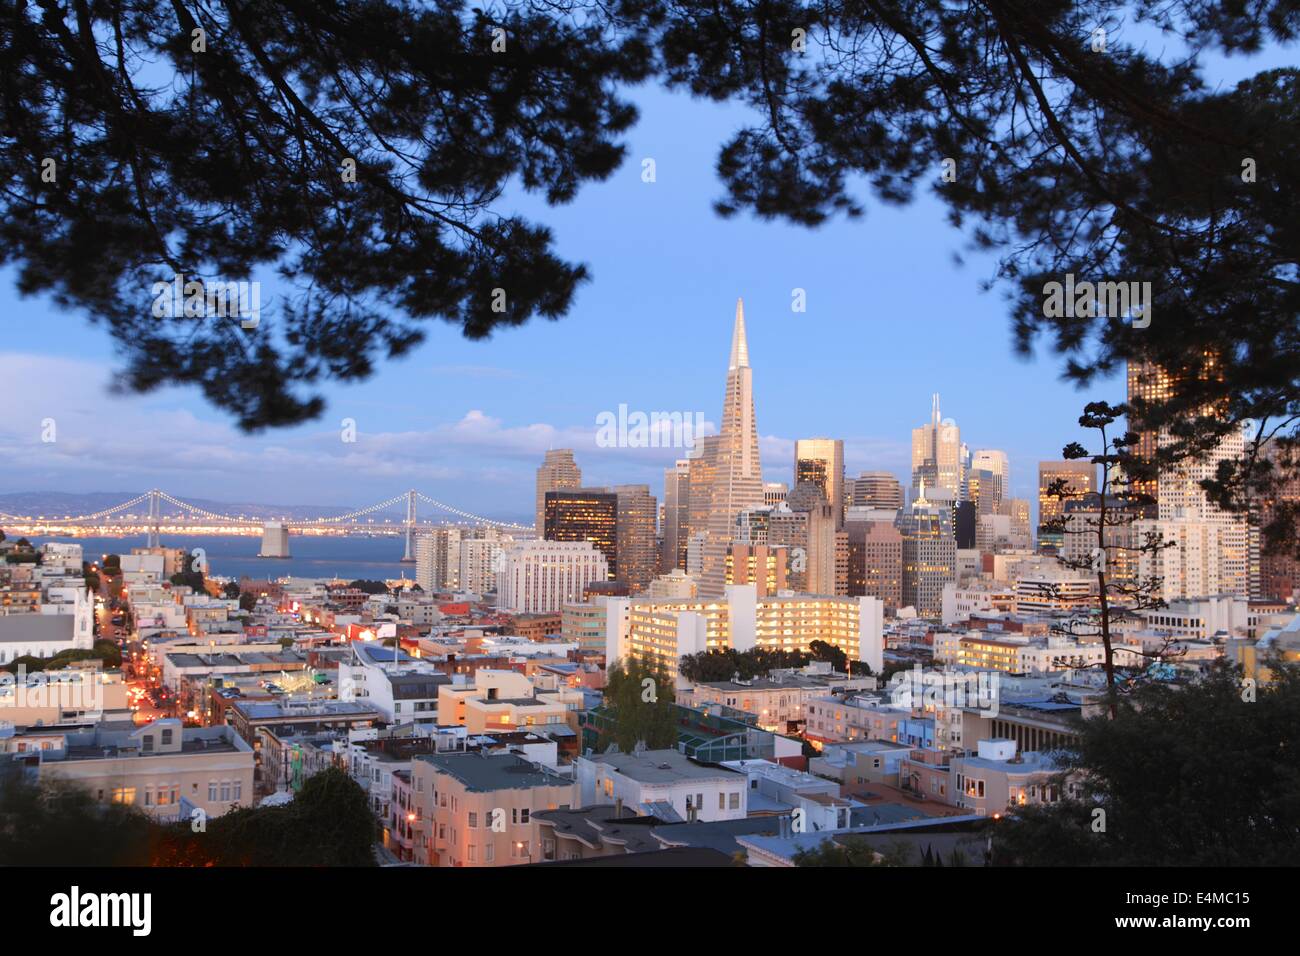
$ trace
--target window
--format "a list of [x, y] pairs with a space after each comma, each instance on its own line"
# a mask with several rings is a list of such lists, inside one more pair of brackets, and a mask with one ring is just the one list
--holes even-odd
[[478, 827], [478, 816], [477, 812], [470, 811], [468, 815], [468, 827], [473, 829]]
[[208, 788], [208, 801], [215, 802], [218, 798], [218, 785], [216, 781], [209, 781]]
[[112, 789], [112, 802], [122, 804], [130, 805], [135, 803], [136, 791], [134, 787], [118, 787]]
[[718, 809], [721, 810], [726, 809], [726, 796], [723, 792], [719, 792], [718, 797]]
[[161, 732], [161, 743], [165, 746], [170, 745], [173, 741], [173, 730], [169, 728], [164, 728]]
[[220, 794], [220, 798], [222, 802], [228, 802], [231, 798], [231, 786], [230, 781], [221, 781]]
[[495, 847], [493, 843], [489, 843], [485, 845], [485, 850], [484, 861], [490, 863], [494, 861], [495, 851]]
[[145, 753], [151, 753], [154, 749], [154, 738], [152, 734], [143, 736], [142, 747], [142, 751]]
[[469, 845], [467, 848], [467, 860], [470, 862], [476, 862], [477, 858], [477, 847], [473, 845]]
[[740, 792], [734, 792], [729, 795], [729, 809], [735, 810], [740, 808]]

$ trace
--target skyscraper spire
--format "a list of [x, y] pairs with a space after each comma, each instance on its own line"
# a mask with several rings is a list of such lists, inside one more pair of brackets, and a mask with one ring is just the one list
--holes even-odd
[[729, 369], [733, 370], [742, 367], [749, 367], [749, 360], [746, 333], [744, 324], [743, 299], [738, 297], [736, 308], [730, 357]]
[[727, 550], [735, 535], [736, 517], [744, 510], [761, 507], [764, 502], [763, 487], [753, 400], [752, 370], [750, 366], [743, 314], [743, 301], [738, 298], [720, 430], [713, 443], [707, 448], [713, 452], [705, 542], [703, 548], [700, 590], [701, 596], [719, 596], [724, 592]]

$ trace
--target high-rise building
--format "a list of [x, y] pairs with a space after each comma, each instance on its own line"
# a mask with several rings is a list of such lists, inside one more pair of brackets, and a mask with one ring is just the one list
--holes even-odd
[[581, 488], [581, 473], [574, 459], [574, 452], [570, 449], [554, 449], [546, 452], [543, 463], [538, 469], [536, 475], [536, 531], [539, 537], [544, 535], [545, 507], [545, 496], [547, 492]]
[[793, 483], [796, 488], [803, 482], [810, 482], [820, 489], [826, 501], [834, 510], [837, 528], [842, 526], [844, 510], [844, 453], [842, 440], [827, 438], [796, 439], [794, 460]]
[[700, 593], [706, 597], [722, 595], [725, 585], [725, 559], [734, 531], [736, 516], [744, 509], [762, 507], [764, 500], [756, 421], [754, 412], [752, 371], [750, 367], [742, 301], [737, 301], [721, 426], [717, 440], [703, 559]]
[[496, 574], [499, 556], [504, 548], [514, 542], [511, 537], [503, 535], [494, 528], [486, 528], [464, 533], [460, 541], [459, 574], [461, 590], [479, 594], [496, 592]]
[[897, 477], [891, 473], [883, 471], [868, 471], [862, 473], [852, 481], [847, 506], [898, 510], [904, 506], [904, 495], [902, 486]]
[[657, 563], [655, 518], [656, 502], [647, 485], [620, 485], [613, 488], [617, 503], [616, 534], [617, 580], [627, 585], [630, 594], [640, 594], [655, 577]]
[[873, 596], [879, 598], [888, 611], [896, 611], [902, 604], [902, 535], [890, 521], [847, 521], [845, 525], [848, 546], [849, 560], [846, 591], [848, 596]]
[[1031, 524], [1031, 512], [1030, 503], [1027, 499], [1015, 498], [1003, 499], [1002, 506], [1003, 512], [1010, 515], [1013, 538], [1019, 543], [1018, 547], [1027, 549], [1032, 547], [1033, 539]]
[[951, 419], [940, 419], [939, 394], [932, 396], [931, 422], [912, 430], [912, 487], [915, 492], [924, 484], [931, 489], [942, 488], [947, 489], [951, 498], [959, 500], [964, 486], [965, 464], [959, 426]]
[[[1235, 429], [1201, 457], [1184, 459], [1161, 469], [1156, 480], [1158, 492], [1157, 519], [1137, 522], [1139, 533], [1158, 532], [1164, 543], [1175, 543], [1157, 555], [1143, 555], [1138, 567], [1143, 581], [1154, 575], [1161, 577], [1165, 601], [1225, 595], [1248, 597], [1250, 586], [1250, 530], [1246, 514], [1227, 511], [1212, 501], [1200, 482], [1215, 477], [1220, 462], [1244, 457], [1246, 440], [1244, 429]], [[1162, 434], [1161, 443], [1169, 439]]]
[[700, 543], [697, 548], [698, 566], [692, 570], [689, 565], [687, 569], [698, 576], [703, 560], [702, 542], [707, 533], [712, 496], [713, 483], [716, 472], [718, 435], [709, 435], [700, 438], [688, 455], [687, 502], [687, 523], [684, 532], [688, 553], [692, 542], [698, 535]]
[[938, 504], [927, 501], [924, 485], [908, 509], [900, 512], [896, 525], [902, 537], [902, 605], [915, 607], [918, 615], [932, 617], [941, 615], [943, 589], [946, 584], [956, 580], [956, 548], [951, 507], [946, 504]]
[[[993, 449], [980, 449], [973, 453], [968, 470], [968, 488], [970, 483], [970, 476], [981, 473], [982, 481], [978, 505], [980, 513], [1001, 513], [1002, 503], [1008, 498], [1010, 491], [1009, 461], [1005, 451]], [[975, 496], [969, 492], [964, 497], [969, 500], [973, 500]]]
[[768, 507], [754, 509], [747, 509], [741, 512], [737, 517], [736, 529], [733, 536], [733, 542], [750, 545], [764, 545], [768, 543], [768, 533], [772, 509]]
[[619, 567], [618, 542], [618, 495], [603, 488], [581, 488], [569, 491], [550, 491], [545, 494], [543, 527], [545, 540], [564, 542], [590, 541], [605, 558], [611, 579], [616, 581]]
[[[1063, 544], [1063, 532], [1050, 527], [1051, 523], [1060, 519], [1066, 502], [1097, 491], [1097, 466], [1087, 458], [1078, 460], [1040, 461], [1038, 467], [1039, 495], [1039, 526], [1038, 531], [1039, 547], [1044, 553], [1059, 554]], [[1050, 495], [1049, 491], [1057, 480], [1064, 482], [1063, 490], [1072, 496], [1063, 498]]]
[[838, 593], [837, 554], [837, 533], [833, 506], [823, 503], [808, 511], [806, 567], [807, 575], [803, 590], [811, 594], [832, 595]]
[[685, 568], [687, 540], [689, 525], [689, 488], [690, 464], [689, 459], [679, 459], [672, 468], [665, 469], [661, 529], [662, 540], [660, 562], [661, 573], [667, 573], [677, 568]]
[[499, 607], [512, 613], [547, 613], [561, 611], [565, 604], [584, 603], [584, 592], [590, 584], [607, 580], [609, 571], [604, 555], [589, 542], [570, 541], [530, 540], [517, 543], [503, 553], [499, 589]]
[[[1199, 482], [1216, 476], [1219, 463], [1243, 457], [1247, 440], [1243, 429], [1234, 429], [1224, 436], [1214, 448], [1197, 456], [1162, 465], [1154, 478], [1135, 483], [1136, 489], [1151, 495], [1156, 503], [1145, 508], [1148, 521], [1139, 522], [1139, 532], [1160, 532], [1164, 542], [1176, 544], [1157, 555], [1143, 555], [1138, 572], [1144, 580], [1151, 574], [1162, 577], [1165, 600], [1230, 594], [1247, 598], [1252, 586], [1252, 533], [1247, 515], [1228, 511], [1211, 501]], [[1161, 404], [1177, 397], [1193, 375], [1204, 381], [1217, 376], [1217, 358], [1207, 353], [1196, 370], [1177, 374], [1150, 363], [1130, 363], [1127, 370], [1128, 402]], [[1149, 460], [1175, 441], [1169, 428], [1140, 430], [1134, 454]], [[1210, 416], [1219, 413], [1215, 407], [1202, 408], [1198, 414]]]
[[425, 591], [458, 590], [460, 586], [459, 576], [461, 528], [435, 528], [417, 535], [415, 543], [417, 584]]
[[1268, 600], [1285, 600], [1300, 595], [1300, 562], [1291, 549], [1263, 554], [1258, 529], [1268, 526], [1281, 508], [1292, 509], [1300, 505], [1300, 479], [1296, 474], [1291, 456], [1280, 450], [1274, 442], [1266, 442], [1262, 453], [1291, 477], [1282, 482], [1275, 492], [1262, 501], [1259, 508], [1258, 525], [1252, 529], [1252, 541], [1259, 565], [1257, 595]]
[[790, 557], [788, 549], [784, 547], [772, 547], [765, 545], [737, 544], [729, 546], [727, 561], [727, 584], [755, 584], [759, 598], [772, 595], [789, 588], [788, 576]]

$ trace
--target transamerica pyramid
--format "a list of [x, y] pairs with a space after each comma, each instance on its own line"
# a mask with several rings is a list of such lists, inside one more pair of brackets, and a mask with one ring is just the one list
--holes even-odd
[[737, 300], [721, 426], [716, 445], [716, 469], [713, 476], [707, 530], [703, 552], [700, 596], [713, 597], [722, 595], [725, 587], [727, 549], [734, 539], [737, 515], [746, 509], [763, 507], [764, 499], [753, 396], [752, 377], [744, 319], [743, 300]]

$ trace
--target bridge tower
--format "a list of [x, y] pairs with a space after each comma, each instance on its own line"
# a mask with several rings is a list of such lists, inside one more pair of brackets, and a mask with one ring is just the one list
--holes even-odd
[[149, 548], [158, 548], [160, 543], [161, 494], [158, 489], [153, 489], [148, 493], [149, 499], [149, 520], [147, 544]]
[[417, 493], [414, 489], [407, 491], [407, 502], [405, 524], [405, 546], [404, 555], [401, 560], [402, 563], [414, 563], [415, 559], [413, 552], [413, 540], [417, 517]]

